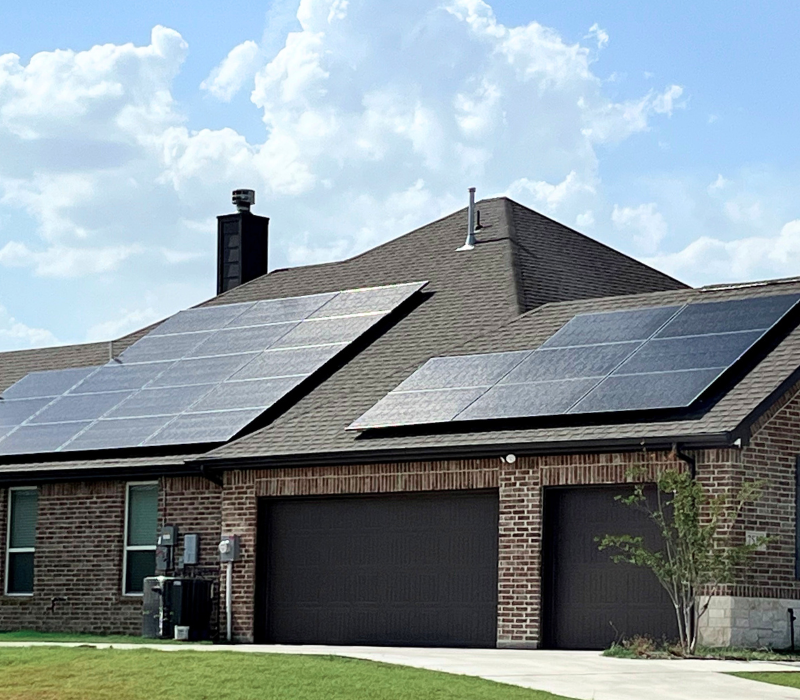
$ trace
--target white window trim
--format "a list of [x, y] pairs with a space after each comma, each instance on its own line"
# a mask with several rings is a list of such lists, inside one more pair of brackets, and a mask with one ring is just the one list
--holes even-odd
[[125, 501], [123, 547], [122, 576], [121, 586], [123, 595], [127, 597], [143, 597], [143, 592], [128, 592], [126, 589], [128, 552], [135, 551], [156, 551], [156, 545], [128, 545], [129, 501], [130, 490], [131, 486], [154, 486], [158, 487], [159, 481], [138, 481], [134, 482], [127, 482], [125, 493]]
[[[15, 548], [11, 547], [12, 502], [12, 492], [17, 491], [38, 491], [38, 487], [32, 486], [24, 487], [10, 487], [7, 491], [7, 517], [4, 580], [4, 584], [3, 591], [5, 596], [22, 597], [29, 597], [33, 596], [33, 591], [29, 592], [10, 592], [8, 591], [11, 554], [24, 553], [35, 553], [35, 547]], [[38, 511], [37, 513], [37, 530], [38, 528]]]

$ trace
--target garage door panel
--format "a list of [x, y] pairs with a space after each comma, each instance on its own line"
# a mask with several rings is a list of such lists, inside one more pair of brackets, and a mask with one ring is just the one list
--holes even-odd
[[264, 600], [264, 637], [272, 642], [293, 643], [444, 645], [463, 646], [494, 646], [496, 637], [497, 580], [497, 492], [444, 492], [440, 493], [293, 499], [264, 499], [258, 550], [261, 594]]
[[[596, 538], [609, 534], [628, 534], [642, 536], [648, 546], [658, 547], [660, 539], [657, 529], [645, 512], [619, 502], [618, 497], [630, 495], [631, 487], [586, 487], [548, 490], [545, 496], [545, 616], [544, 635], [547, 646], [559, 648], [601, 649], [622, 638], [640, 634], [657, 638], [677, 636], [674, 612], [668, 596], [653, 574], [646, 568], [612, 562], [609, 551], [600, 551]], [[655, 497], [652, 488], [647, 497]]]

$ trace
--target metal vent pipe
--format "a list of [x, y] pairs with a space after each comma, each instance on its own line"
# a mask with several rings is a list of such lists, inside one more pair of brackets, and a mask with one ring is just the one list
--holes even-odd
[[468, 231], [466, 240], [463, 246], [457, 249], [459, 251], [466, 251], [474, 249], [476, 241], [475, 236], [475, 187], [469, 187], [469, 194], [468, 217]]

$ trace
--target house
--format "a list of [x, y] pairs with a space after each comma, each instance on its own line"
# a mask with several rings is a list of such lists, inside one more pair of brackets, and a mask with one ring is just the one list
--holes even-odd
[[[267, 221], [247, 209], [219, 218], [218, 295], [203, 305], [113, 342], [0, 353], [0, 506], [3, 594], [0, 598], [0, 628], [137, 634], [142, 626], [142, 578], [155, 572], [157, 531], [164, 524], [179, 529], [173, 568], [217, 581], [222, 600], [228, 592], [217, 546], [222, 535], [238, 535], [241, 555], [233, 564], [230, 591], [233, 639], [244, 642], [599, 648], [625, 633], [669, 634], [675, 629], [670, 604], [648, 572], [612, 564], [596, 547], [596, 535], [630, 531], [652, 537], [646, 518], [616, 502], [636, 465], [652, 477], [663, 466], [690, 469], [712, 490], [727, 490], [749, 477], [766, 480], [764, 497], [737, 522], [737, 537], [770, 534], [770, 542], [733, 586], [716, 592], [702, 633], [707, 643], [788, 645], [788, 610], [799, 596], [796, 457], [800, 452], [800, 331], [797, 327], [800, 279], [694, 289], [502, 196], [459, 211], [346, 261], [266, 272]], [[663, 374], [640, 369], [610, 380], [616, 368], [648, 354]], [[199, 561], [181, 562], [183, 534], [199, 535]], [[600, 381], [623, 389], [575, 411], [598, 392]], [[502, 379], [510, 372], [529, 372], [510, 394]], [[569, 341], [586, 330], [595, 340]], [[605, 347], [587, 359], [586, 346]]]

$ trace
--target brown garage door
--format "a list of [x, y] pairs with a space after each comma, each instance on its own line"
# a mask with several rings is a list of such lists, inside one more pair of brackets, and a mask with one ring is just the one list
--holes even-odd
[[257, 610], [258, 637], [276, 643], [378, 644], [383, 645], [432, 645], [493, 647], [496, 641], [498, 500], [496, 492], [442, 492], [410, 495], [263, 499], [260, 504], [260, 527], [258, 549], [260, 606]]
[[656, 639], [677, 637], [674, 610], [667, 594], [650, 571], [633, 565], [613, 563], [607, 551], [600, 552], [595, 538], [608, 534], [642, 535], [650, 546], [657, 546], [659, 541], [657, 530], [646, 514], [615, 500], [618, 495], [630, 495], [631, 488], [549, 488], [545, 494], [544, 618], [543, 623], [544, 643], [551, 648], [578, 649], [601, 649], [622, 638], [638, 635], [648, 635]]

